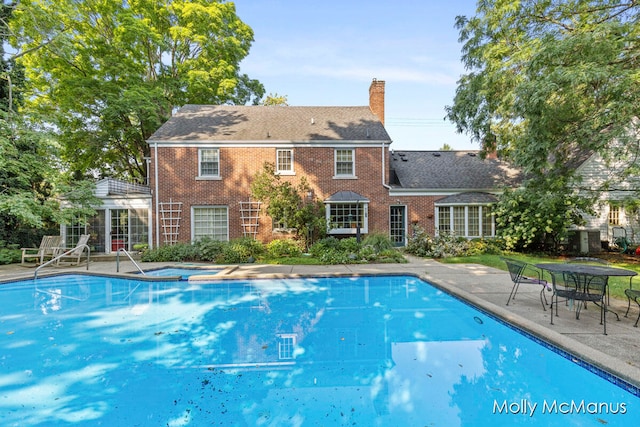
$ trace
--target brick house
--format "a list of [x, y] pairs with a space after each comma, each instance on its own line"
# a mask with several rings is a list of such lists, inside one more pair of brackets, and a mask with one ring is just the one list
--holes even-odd
[[482, 160], [475, 152], [393, 152], [390, 148], [392, 141], [384, 127], [384, 104], [385, 82], [374, 79], [369, 89], [369, 106], [343, 107], [242, 106], [220, 105], [185, 105], [148, 139], [151, 153], [149, 181], [153, 196], [151, 245], [194, 241], [204, 236], [227, 240], [248, 235], [266, 241], [279, 237], [271, 220], [250, 198], [250, 184], [254, 175], [262, 170], [264, 161], [273, 163], [282, 179], [295, 184], [304, 176], [313, 190], [307, 195], [325, 203], [327, 220], [331, 225], [329, 233], [344, 236], [377, 232], [388, 233], [397, 245], [404, 245], [412, 224], [419, 224], [432, 234], [440, 230], [467, 236], [494, 236], [495, 230], [489, 206], [502, 186], [518, 183], [518, 173], [497, 159]]

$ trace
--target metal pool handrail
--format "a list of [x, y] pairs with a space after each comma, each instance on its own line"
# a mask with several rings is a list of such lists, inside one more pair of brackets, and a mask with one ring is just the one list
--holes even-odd
[[146, 275], [146, 274], [132, 257], [130, 253], [123, 248], [119, 248], [116, 254], [116, 272], [119, 272], [119, 268], [120, 252], [122, 252], [127, 255], [131, 262], [135, 265], [138, 270], [142, 275]]
[[79, 248], [82, 248], [83, 252], [86, 247], [88, 253], [87, 258], [87, 271], [89, 270], [90, 258], [90, 254], [91, 250], [89, 246], [85, 244], [86, 245], [81, 245], [70, 249], [63, 253], [58, 255], [50, 260], [39, 266], [35, 269], [34, 274], [34, 280], [37, 279], [38, 271], [42, 268], [51, 264], [55, 261], [57, 261], [63, 257], [75, 251]]

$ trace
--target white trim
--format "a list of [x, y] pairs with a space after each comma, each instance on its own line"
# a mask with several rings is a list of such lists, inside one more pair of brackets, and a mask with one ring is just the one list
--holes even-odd
[[[154, 169], [155, 191], [154, 195], [155, 199], [155, 211], [156, 215], [154, 215], [155, 223], [156, 238], [155, 242], [155, 246], [160, 247], [160, 225], [158, 211], [159, 213], [159, 190], [158, 175], [159, 177], [158, 168], [158, 145], [156, 142], [154, 149], [155, 153], [154, 158]], [[150, 248], [154, 248], [154, 244], [150, 244]]]
[[222, 208], [226, 209], [226, 241], [229, 241], [229, 207], [226, 205], [191, 205], [191, 219], [190, 223], [191, 227], [191, 237], [190, 235], [191, 242], [195, 242], [195, 219], [194, 210], [197, 209], [218, 208]]
[[[276, 148], [275, 171], [276, 174], [281, 175], [295, 175], [294, 149], [291, 147], [289, 148]], [[291, 166], [291, 170], [279, 170], [279, 153], [285, 151], [290, 152], [291, 156], [290, 162]]]
[[180, 141], [160, 140], [148, 141], [149, 144], [154, 144], [160, 147], [183, 148], [189, 148], [215, 145], [217, 147], [232, 146], [236, 148], [266, 148], [281, 147], [285, 148], [289, 147], [294, 148], [302, 147], [317, 148], [333, 148], [340, 146], [370, 148], [379, 148], [381, 143], [388, 147], [390, 140], [334, 140], [330, 141], [322, 140], [295, 141], [287, 140], [282, 140], [278, 141], [268, 140], [239, 141], [219, 140], [187, 141], [189, 142]]
[[[198, 174], [196, 179], [202, 179], [206, 180], [213, 179], [221, 179], [221, 155], [219, 147], [200, 147], [198, 150]], [[217, 174], [203, 175], [202, 172], [202, 151], [207, 150], [215, 151], [217, 154]]]
[[[495, 217], [492, 209], [491, 214], [491, 227], [490, 235], [483, 235], [484, 225], [484, 211], [483, 207], [490, 207], [494, 204], [488, 203], [484, 204], [446, 204], [435, 206], [434, 213], [434, 227], [436, 235], [440, 235], [440, 231], [439, 227], [440, 223], [440, 208], [448, 208], [449, 212], [449, 224], [450, 232], [452, 232], [456, 235], [470, 239], [486, 237], [495, 237]], [[478, 229], [479, 235], [469, 235], [469, 207], [479, 207], [478, 212]], [[454, 208], [464, 207], [464, 229], [462, 235], [460, 230], [456, 230], [454, 226], [455, 219], [454, 216]]]
[[459, 189], [401, 189], [392, 187], [389, 191], [389, 197], [409, 196], [418, 197], [431, 196], [438, 197], [456, 195], [463, 193], [485, 193], [497, 196], [501, 195], [503, 193], [494, 189], [473, 188]]
[[357, 235], [357, 228], [331, 228], [331, 205], [359, 205], [362, 207], [363, 219], [362, 227], [360, 227], [360, 234], [368, 234], [368, 211], [369, 203], [361, 200], [355, 201], [350, 201], [330, 202], [325, 201], [325, 217], [327, 225], [327, 234], [331, 235], [334, 234], [342, 234]]
[[[334, 148], [334, 172], [333, 179], [357, 179], [356, 170], [356, 157], [355, 148], [351, 147], [352, 148], [343, 147], [345, 148]], [[352, 169], [351, 174], [337, 174], [337, 151], [351, 151], [351, 161]]]

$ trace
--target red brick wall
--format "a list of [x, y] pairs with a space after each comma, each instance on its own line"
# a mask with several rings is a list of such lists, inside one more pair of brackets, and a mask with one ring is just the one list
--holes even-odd
[[[198, 147], [158, 147], [159, 197], [159, 202], [183, 202], [180, 228], [179, 241], [188, 243], [191, 238], [191, 207], [207, 205], [227, 206], [229, 215], [229, 237], [233, 239], [243, 235], [239, 201], [248, 201], [250, 197], [250, 184], [253, 176], [262, 169], [264, 161], [275, 163], [276, 147], [254, 148], [220, 147], [220, 180], [198, 180]], [[323, 200], [338, 191], [347, 190], [356, 192], [369, 199], [369, 232], [389, 232], [389, 205], [407, 205], [407, 232], [411, 233], [411, 224], [416, 222], [433, 234], [434, 197], [402, 197], [390, 198], [382, 177], [384, 172], [386, 184], [388, 177], [389, 154], [386, 149], [382, 163], [382, 147], [361, 147], [355, 149], [355, 172], [358, 179], [334, 179], [334, 147], [296, 147], [294, 151], [294, 176], [281, 176], [282, 180], [297, 184], [304, 175], [313, 190], [316, 198]], [[270, 218], [262, 211], [259, 229], [259, 239], [267, 241], [280, 236], [273, 236]], [[154, 191], [154, 211], [155, 205], [155, 159], [151, 158], [151, 187]], [[158, 213], [154, 212], [154, 218], [159, 219]], [[152, 156], [156, 155], [152, 146]]]
[[376, 114], [380, 121], [384, 126], [385, 120], [385, 82], [374, 79], [371, 84], [369, 90], [369, 104], [370, 108], [374, 114]]

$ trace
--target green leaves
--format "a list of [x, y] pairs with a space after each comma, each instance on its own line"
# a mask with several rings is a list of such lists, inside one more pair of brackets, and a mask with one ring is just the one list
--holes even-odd
[[257, 102], [265, 92], [260, 83], [239, 73], [239, 63], [248, 54], [253, 38], [253, 31], [237, 17], [233, 3], [207, 0], [134, 0], [123, 2], [112, 0], [59, 0], [55, 2], [40, 0], [27, 0], [19, 2], [12, 21], [13, 46], [25, 54], [19, 59], [27, 71], [31, 108], [47, 112], [63, 146], [63, 157], [78, 176], [97, 175], [141, 180], [146, 178], [146, 163], [142, 158], [150, 154], [146, 140], [170, 115], [173, 108], [189, 103], [219, 104]]
[[282, 181], [280, 175], [275, 173], [275, 166], [271, 163], [265, 162], [261, 171], [254, 176], [251, 185], [251, 194], [254, 199], [265, 203], [267, 214], [271, 217], [274, 224], [278, 224], [295, 231], [296, 235], [310, 244], [312, 240], [324, 236], [326, 229], [323, 204], [318, 201], [309, 200], [306, 196], [311, 189], [303, 176], [297, 185], [287, 181]]
[[[452, 106], [447, 107], [447, 117], [456, 123], [459, 131], [468, 133], [487, 151], [497, 150], [500, 155], [522, 169], [529, 180], [523, 188], [513, 193], [506, 192], [499, 206], [498, 223], [511, 247], [528, 247], [557, 241], [566, 227], [579, 222], [577, 205], [587, 210], [590, 195], [574, 196], [573, 192], [579, 185], [578, 166], [592, 154], [599, 154], [606, 163], [616, 163], [620, 172], [599, 183], [597, 190], [612, 187], [638, 169], [634, 164], [640, 147], [638, 122], [640, 99], [638, 80], [640, 53], [640, 3], [609, 0], [522, 0], [518, 1], [484, 0], [479, 2], [476, 16], [469, 18], [458, 17], [456, 25], [463, 45], [463, 60], [468, 72], [461, 77]], [[570, 208], [563, 203], [571, 200]]]
[[469, 72], [461, 78], [453, 105], [447, 108], [448, 117], [457, 124], [460, 131], [468, 132], [487, 149], [496, 148], [529, 174], [545, 175], [549, 174], [570, 175], [574, 169], [562, 166], [580, 155], [580, 151], [591, 150], [606, 155], [610, 141], [634, 131], [633, 119], [638, 113], [637, 107], [640, 94], [637, 83], [640, 4], [604, 0], [577, 0], [560, 2], [547, 0], [510, 1], [488, 0], [480, 3], [477, 15], [469, 19], [459, 18], [457, 22], [463, 43], [463, 60]]

